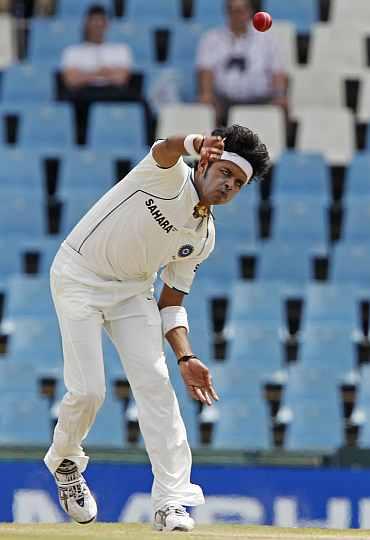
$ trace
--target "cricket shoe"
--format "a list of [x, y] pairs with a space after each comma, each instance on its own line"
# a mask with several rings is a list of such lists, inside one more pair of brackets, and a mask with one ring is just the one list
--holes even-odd
[[191, 531], [194, 527], [195, 523], [183, 506], [174, 504], [172, 505], [168, 505], [155, 512], [153, 527], [158, 531]]
[[79, 471], [76, 464], [69, 460], [65, 459], [55, 472], [54, 476], [57, 484], [60, 504], [64, 511], [75, 521], [81, 524], [88, 524], [96, 519], [97, 511], [97, 507], [96, 502], [91, 493], [82, 474]]

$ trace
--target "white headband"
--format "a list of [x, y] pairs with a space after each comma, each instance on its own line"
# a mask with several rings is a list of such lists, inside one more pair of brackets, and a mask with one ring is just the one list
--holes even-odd
[[253, 175], [253, 170], [252, 166], [249, 161], [239, 155], [235, 153], [224, 151], [222, 154], [220, 159], [230, 161], [234, 163], [246, 174], [248, 182], [250, 180]]

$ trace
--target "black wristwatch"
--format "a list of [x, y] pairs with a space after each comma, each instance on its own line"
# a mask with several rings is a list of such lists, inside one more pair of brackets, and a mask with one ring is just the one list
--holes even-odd
[[180, 363], [181, 362], [187, 362], [191, 359], [193, 358], [197, 358], [197, 356], [193, 354], [189, 354], [191, 355], [185, 355], [181, 357], [177, 360], [178, 366]]

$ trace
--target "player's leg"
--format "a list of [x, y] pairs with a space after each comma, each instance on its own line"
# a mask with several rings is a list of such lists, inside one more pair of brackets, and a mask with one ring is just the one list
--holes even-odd
[[97, 412], [104, 400], [105, 392], [105, 383], [101, 339], [102, 315], [86, 306], [84, 299], [85, 292], [78, 282], [65, 281], [63, 277], [52, 273], [51, 285], [54, 302], [58, 317], [62, 339], [64, 362], [64, 378], [67, 391], [61, 403], [58, 421], [54, 433], [53, 442], [45, 457], [45, 463], [56, 479], [59, 490], [60, 501], [63, 508], [72, 518], [81, 523], [89, 522], [96, 517], [96, 504], [81, 474], [87, 465], [88, 459], [81, 446], [81, 442], [85, 438], [95, 419]]
[[[139, 295], [127, 301], [122, 309], [122, 318], [108, 322], [105, 326], [121, 357], [137, 406], [140, 427], [144, 438], [146, 448], [151, 461], [154, 478], [152, 494], [154, 512], [161, 511], [169, 506], [177, 507], [179, 513], [181, 506], [193, 506], [202, 504], [204, 500], [201, 488], [191, 483], [190, 478], [192, 460], [191, 453], [187, 440], [185, 427], [181, 416], [177, 399], [171, 384], [163, 351], [161, 320], [155, 300], [148, 300], [145, 295]], [[173, 516], [168, 515], [167, 519], [169, 524]]]

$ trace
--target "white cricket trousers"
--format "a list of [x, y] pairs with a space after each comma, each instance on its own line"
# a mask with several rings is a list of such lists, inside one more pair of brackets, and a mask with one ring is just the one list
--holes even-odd
[[64, 376], [67, 392], [62, 401], [52, 444], [45, 457], [45, 464], [53, 474], [64, 458], [74, 461], [81, 472], [85, 470], [89, 459], [80, 444], [87, 435], [104, 400], [105, 394], [105, 380], [101, 336], [102, 329], [105, 328], [118, 351], [131, 387], [136, 402], [140, 427], [151, 463], [154, 479], [152, 490], [152, 499], [154, 512], [169, 503], [193, 506], [205, 503], [201, 488], [190, 481], [192, 459], [185, 428], [180, 412], [178, 402], [170, 381], [164, 354], [161, 321], [157, 305], [151, 294], [141, 294], [122, 300], [119, 293], [118, 282], [106, 281], [85, 268], [77, 266], [68, 254], [60, 250], [51, 268], [51, 289], [61, 331], [64, 361]]

